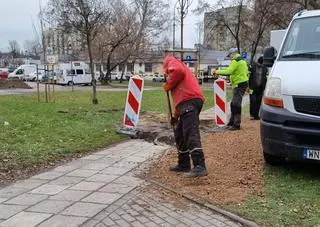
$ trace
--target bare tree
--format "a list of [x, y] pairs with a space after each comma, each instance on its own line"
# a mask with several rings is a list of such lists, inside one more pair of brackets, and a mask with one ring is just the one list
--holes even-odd
[[211, 11], [207, 13], [204, 23], [206, 28], [204, 38], [206, 42], [214, 38], [218, 39], [218, 37], [224, 40], [229, 32], [234, 42], [234, 44], [240, 53], [241, 49], [242, 48], [247, 46], [246, 40], [243, 37], [250, 26], [249, 20], [252, 10], [247, 7], [248, 0], [234, 0], [230, 1], [226, 0], [219, 0], [216, 5], [211, 5], [205, 1], [201, 1], [202, 5], [197, 9], [197, 13], [205, 11]]
[[39, 54], [41, 51], [41, 45], [39, 41], [40, 40], [26, 40], [24, 43], [24, 48], [27, 52], [30, 55], [35, 56], [39, 56]]
[[97, 94], [96, 89], [96, 81], [94, 71], [94, 67], [92, 47], [92, 43], [99, 33], [104, 23], [106, 23], [109, 13], [104, 4], [102, 0], [49, 0], [48, 14], [57, 24], [65, 29], [65, 30], [78, 35], [84, 40], [88, 53], [90, 63], [90, 67], [92, 78], [92, 85], [93, 89], [92, 104], [98, 104]]
[[250, 17], [251, 25], [247, 27], [247, 31], [245, 33], [244, 39], [248, 40], [250, 47], [249, 51], [251, 54], [251, 64], [255, 58], [258, 48], [259, 47], [263, 48], [268, 44], [263, 41], [268, 41], [265, 37], [269, 37], [269, 33], [273, 26], [273, 22], [275, 14], [277, 11], [278, 5], [278, 1], [274, 0], [262, 0], [264, 1], [256, 0], [248, 3], [252, 5], [253, 12]]
[[[181, 38], [180, 42], [181, 48], [182, 50], [184, 46], [183, 45], [184, 39], [183, 41], [184, 27], [184, 20], [188, 13], [190, 7], [193, 1], [194, 0], [178, 0], [179, 5], [178, 9], [180, 18], [180, 29], [181, 35], [180, 33]], [[183, 54], [181, 56], [183, 59]]]
[[106, 82], [110, 79], [111, 70], [112, 72], [117, 66], [122, 65], [126, 62], [131, 55], [131, 48], [127, 49], [123, 55], [121, 52], [123, 47], [133, 46], [135, 41], [136, 35], [135, 17], [133, 12], [129, 10], [126, 4], [122, 1], [115, 1], [111, 3], [110, 12], [110, 17], [108, 22], [102, 27], [100, 32], [97, 36], [93, 43], [95, 52], [95, 59], [100, 62], [101, 65], [106, 61], [107, 70], [106, 75], [102, 77], [103, 81]]
[[15, 40], [10, 40], [9, 43], [9, 49], [10, 53], [14, 56], [12, 57], [16, 57], [20, 55], [20, 49], [21, 51], [19, 43]]
[[144, 54], [150, 43], [157, 39], [165, 30], [167, 24], [165, 19], [167, 16], [166, 10], [169, 6], [162, 1], [146, 0], [134, 0], [129, 6], [125, 1], [116, 1], [111, 1], [110, 8], [111, 13], [109, 23], [105, 24], [105, 25], [95, 41], [95, 47], [98, 61], [102, 64], [105, 60], [107, 71], [104, 77], [104, 81], [108, 80], [112, 71], [118, 66], [124, 69], [129, 60], [134, 64], [135, 60], [141, 58]]

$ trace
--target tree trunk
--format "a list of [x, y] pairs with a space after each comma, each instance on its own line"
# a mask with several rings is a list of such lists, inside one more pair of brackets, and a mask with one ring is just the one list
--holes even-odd
[[121, 72], [120, 83], [124, 82], [123, 81], [123, 78], [125, 70], [125, 68], [127, 64], [127, 63], [126, 61], [123, 65]]
[[92, 52], [91, 45], [91, 40], [89, 34], [87, 34], [87, 41], [88, 51], [90, 63], [90, 69], [92, 80], [93, 95], [92, 96], [92, 104], [98, 104], [97, 94], [96, 87], [96, 81], [94, 72], [94, 68]]

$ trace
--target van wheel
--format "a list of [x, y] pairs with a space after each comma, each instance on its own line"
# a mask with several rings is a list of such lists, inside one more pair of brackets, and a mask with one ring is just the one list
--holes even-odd
[[68, 84], [68, 86], [71, 86], [75, 84], [71, 81], [69, 81]]
[[115, 80], [118, 81], [118, 78], [116, 76]]
[[270, 165], [274, 166], [278, 166], [284, 163], [285, 160], [284, 157], [281, 157], [273, 155], [263, 152], [265, 162]]

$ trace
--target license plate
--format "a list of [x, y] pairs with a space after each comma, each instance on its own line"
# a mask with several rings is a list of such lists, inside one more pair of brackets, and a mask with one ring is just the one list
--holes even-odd
[[320, 150], [309, 149], [305, 149], [304, 152], [303, 157], [304, 155], [304, 159], [320, 160]]

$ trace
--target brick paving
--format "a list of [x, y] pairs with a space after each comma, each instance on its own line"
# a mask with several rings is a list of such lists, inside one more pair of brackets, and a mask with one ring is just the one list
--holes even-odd
[[82, 226], [87, 227], [93, 226], [97, 227], [112, 226], [240, 226], [224, 217], [195, 205], [164, 190], [152, 185], [137, 177], [138, 172], [147, 165], [152, 157], [162, 154], [166, 147], [158, 146], [139, 140], [132, 140], [98, 152], [93, 154], [32, 177], [26, 180], [18, 182], [5, 188], [0, 189], [0, 227], [33, 227], [37, 226], [48, 227]]

